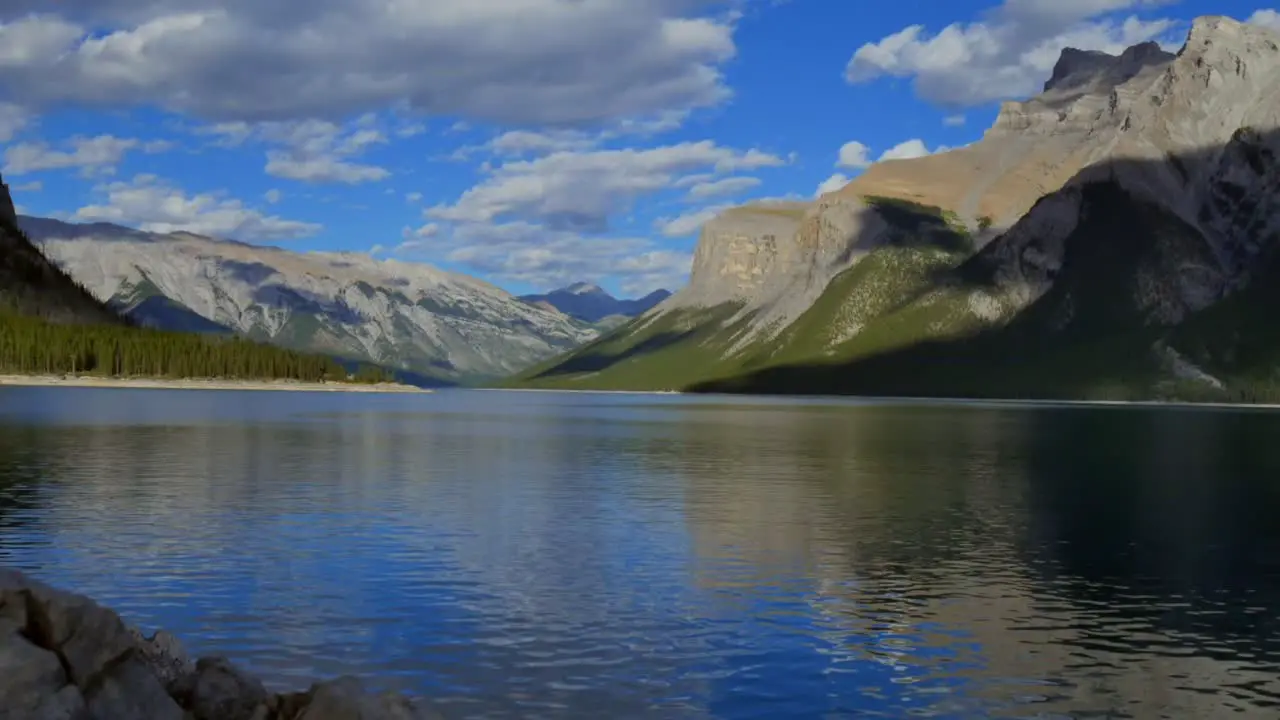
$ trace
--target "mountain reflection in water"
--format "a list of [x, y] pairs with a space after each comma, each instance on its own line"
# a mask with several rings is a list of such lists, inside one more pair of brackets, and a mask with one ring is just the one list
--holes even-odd
[[456, 717], [811, 717], [932, 715], [946, 717], [1276, 717], [1280, 711], [1280, 448], [1280, 414], [1207, 410], [1043, 408], [450, 391], [413, 397], [100, 390], [0, 389], [0, 560], [101, 600], [140, 624], [170, 628], [199, 654], [225, 654], [285, 688], [339, 673], [359, 673], [378, 685], [433, 695]]

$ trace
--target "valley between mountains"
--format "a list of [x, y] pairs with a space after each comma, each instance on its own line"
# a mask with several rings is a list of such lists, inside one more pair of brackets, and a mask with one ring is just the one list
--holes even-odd
[[156, 234], [110, 225], [78, 225], [24, 216], [17, 222], [44, 254], [88, 292], [138, 324], [168, 330], [237, 335], [295, 350], [372, 363], [411, 375], [424, 384], [494, 383], [523, 388], [1074, 399], [1280, 401], [1280, 162], [1280, 34], [1224, 17], [1201, 17], [1177, 54], [1145, 42], [1116, 55], [1065, 49], [1041, 93], [1022, 102], [1007, 102], [980, 141], [919, 159], [879, 161], [844, 187], [807, 202], [758, 202], [726, 210], [702, 227], [687, 287], [621, 301], [584, 282], [543, 295], [517, 297], [487, 282], [420, 264], [378, 260], [363, 254], [300, 253], [183, 233]]

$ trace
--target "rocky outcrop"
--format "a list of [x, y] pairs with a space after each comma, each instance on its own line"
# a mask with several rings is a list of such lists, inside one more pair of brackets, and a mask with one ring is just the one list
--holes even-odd
[[204, 658], [192, 663], [176, 639], [161, 631], [148, 638], [129, 626], [115, 613], [82, 596], [55, 589], [13, 570], [0, 569], [0, 720], [404, 720], [440, 718], [439, 714], [424, 704], [396, 694], [371, 694], [357, 678], [347, 677], [315, 684], [305, 692], [272, 694], [261, 683], [222, 658]]

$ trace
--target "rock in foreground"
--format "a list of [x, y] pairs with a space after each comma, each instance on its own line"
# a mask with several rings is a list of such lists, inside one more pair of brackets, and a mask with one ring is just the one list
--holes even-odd
[[174, 637], [162, 631], [149, 638], [127, 626], [117, 614], [84, 597], [52, 588], [13, 570], [0, 569], [0, 720], [415, 720], [441, 717], [434, 710], [397, 694], [369, 694], [357, 678], [347, 677], [315, 684], [306, 692], [272, 694], [258, 681], [222, 658], [203, 658], [193, 663]]

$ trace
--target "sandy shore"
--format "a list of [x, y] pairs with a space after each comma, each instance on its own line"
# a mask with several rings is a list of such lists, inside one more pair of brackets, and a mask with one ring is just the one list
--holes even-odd
[[401, 384], [314, 383], [286, 380], [264, 380], [260, 381], [204, 379], [111, 378], [87, 376], [27, 375], [0, 375], [0, 386], [40, 386], [157, 389], [285, 391], [314, 392], [391, 393], [428, 393], [432, 390]]

